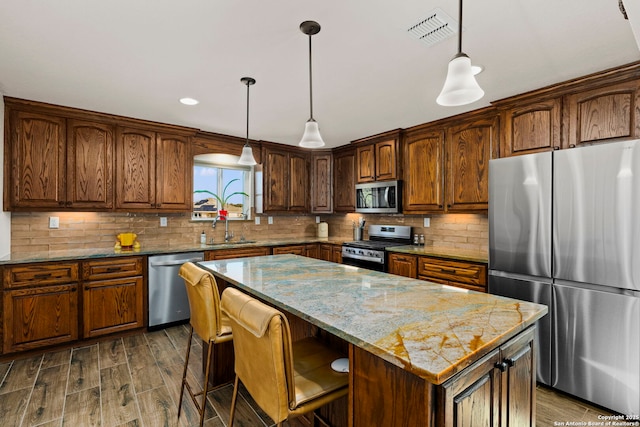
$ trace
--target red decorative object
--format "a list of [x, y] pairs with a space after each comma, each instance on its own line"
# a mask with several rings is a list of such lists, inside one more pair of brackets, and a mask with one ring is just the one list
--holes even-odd
[[219, 215], [221, 220], [226, 220], [227, 214], [228, 216], [228, 211], [226, 210], [221, 209], [220, 211], [219, 209]]

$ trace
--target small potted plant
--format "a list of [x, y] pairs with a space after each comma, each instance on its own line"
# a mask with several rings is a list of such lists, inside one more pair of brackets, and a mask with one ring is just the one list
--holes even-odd
[[195, 190], [194, 193], [205, 193], [210, 195], [214, 197], [218, 204], [218, 215], [222, 218], [220, 219], [226, 220], [228, 212], [225, 208], [230, 198], [235, 195], [242, 195], [248, 197], [250, 196], [244, 192], [234, 192], [227, 195], [226, 193], [229, 186], [234, 182], [240, 180], [237, 178], [228, 182], [223, 189], [221, 197], [207, 190]]

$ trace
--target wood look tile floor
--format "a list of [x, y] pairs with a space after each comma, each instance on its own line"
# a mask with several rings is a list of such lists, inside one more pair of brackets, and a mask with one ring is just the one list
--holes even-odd
[[[177, 420], [177, 408], [185, 349], [188, 338], [188, 326], [182, 325], [165, 329], [101, 342], [97, 344], [47, 353], [0, 364], [0, 427], [53, 426], [143, 426], [147, 427], [168, 426], [198, 426], [198, 414], [187, 394], [184, 398], [181, 417]], [[537, 427], [553, 426], [555, 422], [598, 421], [598, 414], [607, 415], [611, 413], [544, 387], [537, 387]], [[233, 386], [226, 385], [209, 393], [205, 426], [226, 427]], [[238, 402], [235, 427], [248, 426], [264, 427], [274, 425], [245, 392], [241, 392]], [[201, 344], [194, 338], [189, 369], [191, 381], [203, 381]]]

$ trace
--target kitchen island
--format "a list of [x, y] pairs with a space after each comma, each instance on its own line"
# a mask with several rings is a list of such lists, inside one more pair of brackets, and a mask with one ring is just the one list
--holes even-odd
[[345, 343], [350, 361], [350, 388], [345, 419], [334, 413], [323, 414], [335, 425], [355, 426], [462, 425], [480, 422], [476, 425], [535, 425], [535, 372], [533, 323], [547, 313], [546, 306], [514, 300], [403, 277], [292, 255], [277, 255], [204, 262], [198, 263], [218, 277], [220, 287], [234, 286], [282, 310], [296, 325], [304, 321], [316, 333], [327, 333]]

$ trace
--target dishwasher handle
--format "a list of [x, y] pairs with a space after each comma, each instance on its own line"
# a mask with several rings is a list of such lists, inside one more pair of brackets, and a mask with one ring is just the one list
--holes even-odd
[[164, 261], [158, 262], [152, 262], [151, 261], [150, 266], [154, 267], [158, 267], [173, 266], [181, 265], [187, 262], [199, 262], [203, 261], [203, 257], [195, 257], [193, 258], [186, 259], [180, 260]]

